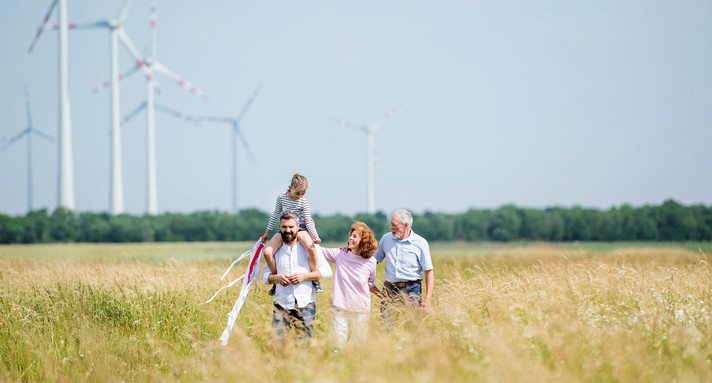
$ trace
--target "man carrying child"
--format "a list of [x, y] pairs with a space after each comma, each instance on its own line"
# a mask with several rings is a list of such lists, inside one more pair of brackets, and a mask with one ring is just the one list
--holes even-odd
[[297, 239], [297, 233], [299, 229], [298, 215], [291, 211], [285, 211], [280, 216], [279, 226], [283, 244], [274, 255], [276, 270], [272, 271], [269, 266], [265, 267], [263, 273], [263, 281], [268, 284], [277, 284], [277, 289], [274, 297], [273, 318], [273, 327], [278, 340], [283, 343], [285, 334], [290, 328], [293, 328], [311, 338], [316, 308], [314, 290], [311, 282], [323, 278], [329, 278], [332, 274], [331, 270], [323, 255], [319, 252], [318, 270], [311, 271], [309, 263], [309, 256], [306, 250]]

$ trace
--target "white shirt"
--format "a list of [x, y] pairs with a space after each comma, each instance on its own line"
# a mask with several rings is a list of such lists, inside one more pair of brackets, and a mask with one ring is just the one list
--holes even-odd
[[[290, 275], [298, 273], [307, 273], [311, 272], [308, 260], [308, 254], [305, 248], [296, 240], [291, 247], [285, 243], [274, 255], [277, 270], [276, 274], [283, 274]], [[315, 295], [311, 281], [305, 281], [297, 285], [291, 284], [287, 286], [277, 285], [274, 301], [287, 309], [302, 308], [308, 304], [315, 301]], [[320, 246], [316, 245], [318, 260], [318, 268], [321, 274], [322, 279], [330, 278], [332, 275], [332, 271], [324, 256]], [[265, 284], [269, 284], [268, 277], [272, 272], [266, 264], [263, 270], [263, 280]]]

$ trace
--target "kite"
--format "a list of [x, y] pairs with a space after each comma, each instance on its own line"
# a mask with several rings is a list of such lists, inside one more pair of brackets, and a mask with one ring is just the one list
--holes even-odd
[[220, 279], [223, 280], [235, 264], [241, 260], [249, 256], [250, 260], [248, 266], [247, 271], [242, 275], [217, 291], [210, 299], [202, 304], [208, 303], [214, 299], [221, 290], [232, 286], [240, 280], [243, 280], [243, 282], [240, 294], [232, 310], [228, 315], [227, 325], [220, 339], [223, 346], [227, 345], [229, 337], [236, 319], [247, 296], [251, 287], [258, 278], [259, 274], [259, 266], [263, 248], [263, 244], [260, 237], [250, 250], [247, 251], [234, 260], [228, 269]]

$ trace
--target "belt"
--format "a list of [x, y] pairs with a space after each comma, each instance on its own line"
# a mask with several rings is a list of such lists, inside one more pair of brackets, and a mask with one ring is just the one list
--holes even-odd
[[414, 281], [394, 282], [384, 281], [384, 285], [388, 285], [393, 286], [400, 289], [404, 288], [408, 286], [421, 283], [421, 280], [414, 280]]

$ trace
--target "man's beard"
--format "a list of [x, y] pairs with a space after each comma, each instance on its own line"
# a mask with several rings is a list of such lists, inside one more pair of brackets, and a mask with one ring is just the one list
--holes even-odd
[[284, 243], [288, 244], [293, 242], [295, 238], [295, 236], [293, 233], [289, 232], [280, 232], [283, 242]]
[[401, 240], [402, 235], [397, 232], [392, 232], [393, 237], [396, 239]]

